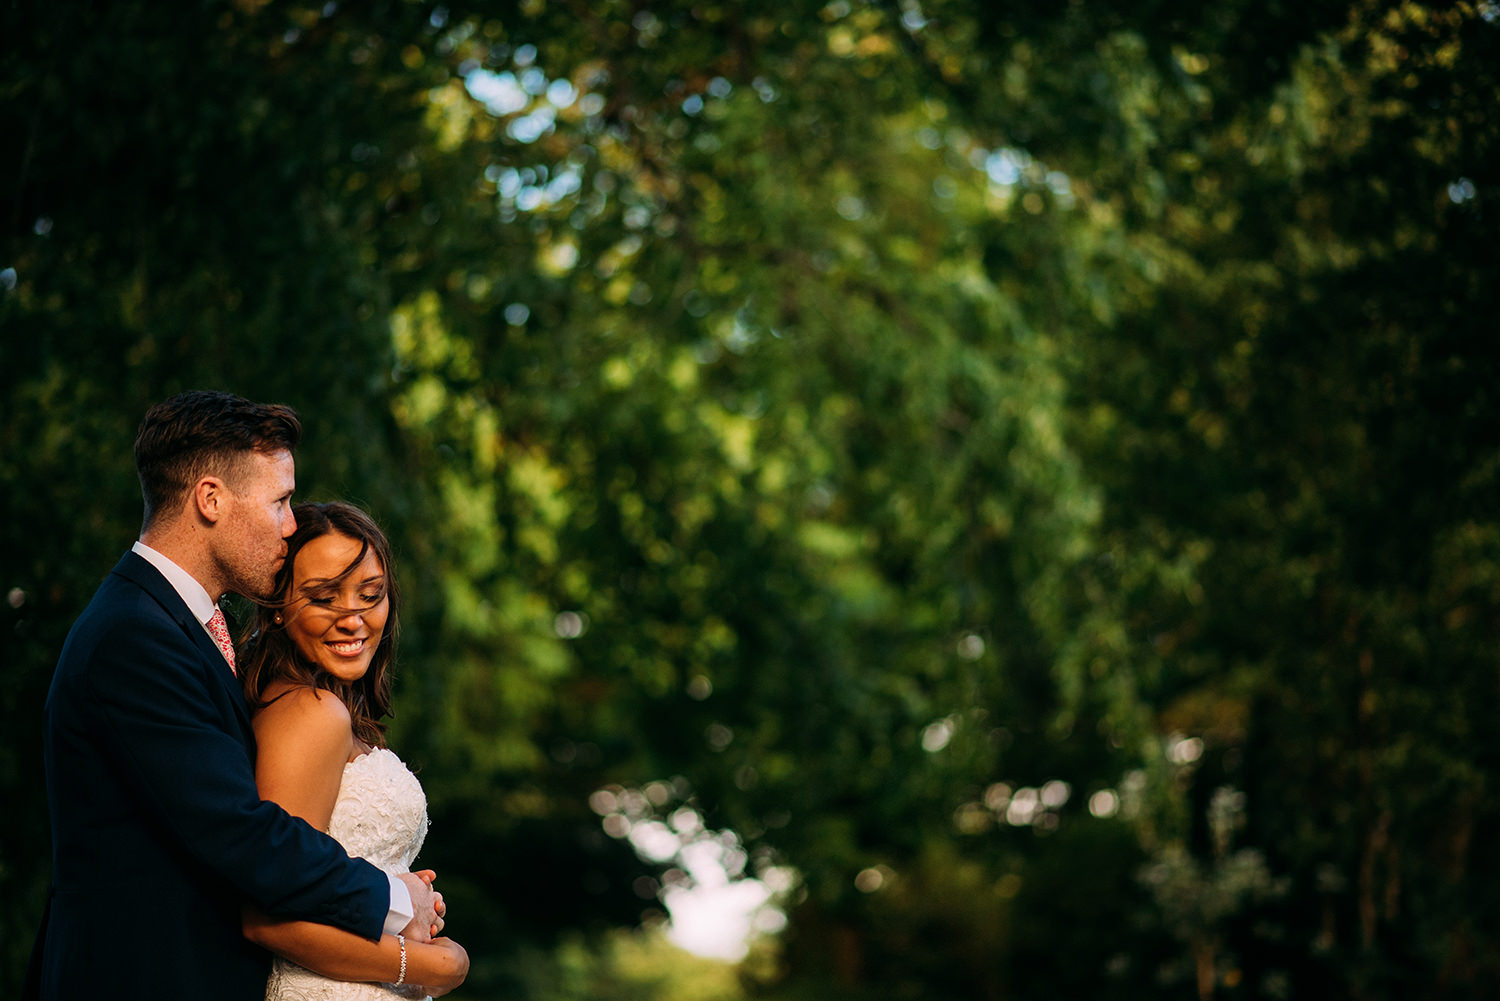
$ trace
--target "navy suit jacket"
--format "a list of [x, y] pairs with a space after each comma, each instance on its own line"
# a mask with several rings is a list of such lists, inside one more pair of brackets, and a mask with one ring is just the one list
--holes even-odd
[[389, 881], [374, 865], [349, 857], [337, 842], [258, 796], [253, 778], [254, 738], [242, 695], [219, 650], [170, 584], [143, 557], [127, 552], [68, 634], [46, 701], [45, 763], [53, 841], [54, 890], [31, 972], [44, 999], [142, 998], [152, 1001], [261, 1001], [270, 957], [241, 936], [241, 905], [249, 901], [273, 916], [312, 920], [378, 939], [389, 908]]

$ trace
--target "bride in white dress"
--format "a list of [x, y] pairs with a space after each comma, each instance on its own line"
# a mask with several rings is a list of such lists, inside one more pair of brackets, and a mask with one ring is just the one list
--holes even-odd
[[[352, 856], [361, 856], [393, 875], [410, 873], [428, 825], [425, 796], [415, 776], [384, 743], [383, 717], [389, 714], [397, 596], [387, 540], [367, 514], [349, 504], [299, 505], [293, 512], [298, 524], [277, 580], [276, 599], [262, 610], [238, 660], [258, 745], [256, 776], [261, 795], [336, 838]], [[271, 920], [251, 911], [245, 917], [246, 936], [276, 954], [267, 988], [267, 1001], [384, 1001], [442, 995], [462, 982], [469, 966], [466, 952], [453, 940], [439, 937], [441, 917], [427, 935], [384, 936], [378, 944], [325, 925]], [[419, 874], [429, 884], [434, 876], [426, 870]]]

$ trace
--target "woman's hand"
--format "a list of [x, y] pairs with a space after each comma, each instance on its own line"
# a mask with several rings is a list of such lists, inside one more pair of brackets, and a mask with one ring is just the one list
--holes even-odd
[[[247, 938], [269, 951], [329, 979], [354, 982], [393, 983], [400, 974], [402, 948], [396, 936], [387, 934], [375, 942], [333, 927], [305, 921], [275, 921], [249, 907], [243, 910], [243, 930]], [[469, 956], [462, 946], [450, 938], [439, 938], [427, 943], [406, 939], [405, 983], [422, 985], [434, 997], [448, 993], [464, 982], [469, 970]]]
[[427, 974], [421, 983], [431, 997], [436, 998], [445, 995], [463, 983], [469, 970], [469, 957], [461, 945], [449, 938], [438, 938], [420, 947], [424, 950], [441, 950], [423, 958], [423, 966], [431, 965], [433, 970], [444, 975], [436, 979]]

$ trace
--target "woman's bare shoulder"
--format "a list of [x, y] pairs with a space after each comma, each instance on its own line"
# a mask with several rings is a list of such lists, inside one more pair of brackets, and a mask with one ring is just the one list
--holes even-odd
[[268, 735], [286, 737], [295, 735], [305, 739], [326, 740], [333, 738], [352, 738], [351, 715], [345, 703], [333, 693], [307, 685], [278, 682], [267, 688], [265, 704], [254, 717], [253, 725], [258, 737], [263, 740]]
[[256, 783], [263, 798], [276, 802], [292, 814], [308, 821], [317, 829], [326, 830], [336, 800], [345, 764], [354, 750], [355, 742], [349, 711], [336, 694], [303, 685], [268, 691], [269, 701], [253, 719], [256, 738]]

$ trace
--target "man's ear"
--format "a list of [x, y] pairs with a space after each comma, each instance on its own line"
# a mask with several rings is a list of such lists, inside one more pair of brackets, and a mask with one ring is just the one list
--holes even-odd
[[193, 498], [196, 511], [200, 518], [209, 523], [216, 523], [223, 513], [227, 492], [226, 486], [222, 480], [213, 476], [205, 476], [198, 481], [193, 490]]

